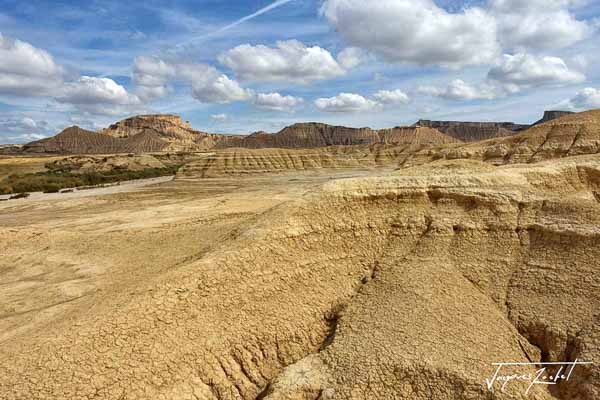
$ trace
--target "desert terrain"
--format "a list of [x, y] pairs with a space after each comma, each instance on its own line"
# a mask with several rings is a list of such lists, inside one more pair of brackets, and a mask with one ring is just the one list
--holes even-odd
[[[136, 118], [91, 135], [101, 146], [142, 143], [139, 155], [97, 155], [97, 151], [85, 152], [89, 137], [74, 129], [23, 148], [53, 156], [42, 161], [34, 155], [6, 156], [2, 163], [28, 166], [23, 173], [52, 172], [57, 165], [70, 174], [178, 166], [175, 175], [81, 192], [42, 194], [0, 203], [0, 399], [324, 400], [329, 399], [600, 399], [600, 139], [600, 110], [547, 120], [526, 129], [468, 125], [464, 132], [454, 124], [432, 124], [453, 134], [427, 127], [349, 130], [312, 124], [296, 126], [264, 139], [262, 133], [228, 139], [190, 132], [190, 127], [170, 117], [149, 129]], [[503, 367], [502, 375], [535, 375], [543, 362], [578, 362], [568, 379], [534, 385], [523, 379], [490, 382], [502, 362], [528, 364]], [[547, 369], [548, 374], [561, 375], [558, 365]], [[168, 148], [171, 153], [140, 154]]]

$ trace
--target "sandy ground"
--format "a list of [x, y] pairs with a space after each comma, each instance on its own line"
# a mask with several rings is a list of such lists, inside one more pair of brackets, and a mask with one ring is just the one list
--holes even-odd
[[166, 271], [199, 258], [231, 236], [243, 225], [250, 222], [260, 214], [287, 201], [297, 199], [314, 187], [331, 179], [367, 175], [368, 171], [345, 171], [341, 173], [286, 175], [240, 179], [173, 180], [169, 177], [135, 181], [109, 187], [59, 194], [33, 193], [30, 198], [0, 202], [0, 295], [0, 343], [18, 334], [33, 332], [58, 319], [68, 318], [70, 311], [97, 305], [107, 298], [107, 293], [134, 290], [138, 280], [155, 278]]

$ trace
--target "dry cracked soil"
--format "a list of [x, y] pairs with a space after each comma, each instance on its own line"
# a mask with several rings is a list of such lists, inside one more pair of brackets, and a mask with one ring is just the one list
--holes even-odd
[[[597, 364], [576, 364], [569, 379], [558, 380], [556, 385], [532, 385], [525, 379], [497, 380], [488, 385], [498, 362], [533, 364], [503, 367], [500, 376], [536, 374], [540, 362], [600, 362], [600, 157], [584, 155], [524, 165], [495, 166], [476, 160], [443, 160], [399, 170], [381, 168], [307, 171], [268, 175], [198, 177], [187, 173], [170, 182], [81, 197], [60, 196], [0, 202], [0, 398], [7, 400], [53, 399], [268, 400], [383, 399], [600, 399], [600, 373]], [[561, 374], [557, 366], [547, 369], [548, 374]]]

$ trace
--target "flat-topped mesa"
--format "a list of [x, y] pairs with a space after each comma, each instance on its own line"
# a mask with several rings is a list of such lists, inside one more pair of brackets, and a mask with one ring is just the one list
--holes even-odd
[[564, 111], [552, 110], [550, 111], [545, 111], [544, 114], [543, 118], [533, 124], [534, 126], [537, 125], [551, 121], [568, 115], [573, 114], [573, 112], [568, 111]]
[[523, 130], [527, 129], [529, 125], [516, 124], [511, 122], [475, 122], [445, 121], [419, 120], [414, 126], [434, 128], [445, 134], [465, 142], [477, 141], [500, 137], [511, 136]]

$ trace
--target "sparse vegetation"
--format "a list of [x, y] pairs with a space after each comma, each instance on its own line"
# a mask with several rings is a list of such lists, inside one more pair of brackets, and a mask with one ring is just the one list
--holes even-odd
[[180, 166], [176, 165], [163, 168], [150, 168], [138, 171], [124, 170], [117, 169], [105, 172], [90, 172], [81, 174], [59, 171], [49, 171], [45, 172], [11, 175], [0, 182], [0, 194], [6, 194], [36, 192], [55, 193], [68, 188], [87, 187], [91, 187], [124, 181], [152, 178], [173, 175], [177, 172]]

